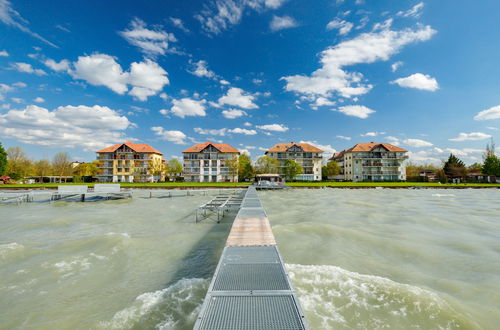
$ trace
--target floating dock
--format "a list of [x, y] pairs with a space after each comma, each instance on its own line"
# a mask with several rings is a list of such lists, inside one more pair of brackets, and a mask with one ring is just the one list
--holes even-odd
[[305, 318], [298, 299], [291, 284], [275, 241], [268, 218], [254, 187], [249, 187], [246, 193], [232, 227], [223, 252], [205, 298], [201, 311], [194, 328], [198, 330], [247, 329], [258, 330], [269, 330], [273, 329], [288, 330], [307, 329]]

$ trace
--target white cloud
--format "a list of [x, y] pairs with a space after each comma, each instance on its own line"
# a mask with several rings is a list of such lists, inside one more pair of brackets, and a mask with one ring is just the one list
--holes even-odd
[[188, 28], [186, 28], [182, 20], [179, 18], [170, 17], [170, 20], [173, 25], [178, 28], [184, 32], [188, 33], [190, 32]]
[[254, 109], [259, 107], [252, 101], [256, 98], [252, 95], [247, 93], [243, 90], [235, 87], [231, 87], [228, 91], [226, 95], [220, 97], [218, 101], [219, 105], [227, 105], [236, 106], [245, 109]]
[[351, 140], [351, 137], [339, 135], [335, 136], [340, 139], [346, 140], [349, 141]]
[[6, 50], [2, 50], [1, 52], [0, 50], [0, 56], [3, 57], [8, 57], [9, 55], [9, 54]]
[[[156, 63], [148, 59], [142, 62], [132, 62], [129, 72], [124, 72], [120, 65], [114, 57], [104, 54], [95, 54], [88, 56], [82, 56], [78, 57], [78, 61], [73, 63], [73, 69], [69, 70], [70, 75], [76, 79], [82, 79], [95, 86], [105, 86], [119, 94], [123, 94], [127, 92], [134, 97], [142, 101], [146, 101], [148, 97], [156, 94], [162, 90], [164, 86], [170, 84], [167, 76], [167, 72]], [[129, 92], [128, 84], [133, 88]]]
[[474, 132], [470, 133], [459, 133], [458, 137], [448, 139], [451, 141], [476, 141], [483, 140], [491, 138], [491, 135], [479, 132]]
[[192, 63], [191, 63], [194, 67], [193, 71], [188, 71], [191, 73], [199, 77], [204, 77], [211, 78], [215, 77], [215, 73], [214, 72], [209, 70], [207, 65], [207, 61], [201, 60], [200, 61]]
[[267, 9], [277, 9], [287, 0], [212, 0], [205, 4], [203, 10], [198, 14], [194, 16], [201, 24], [204, 31], [209, 34], [218, 34], [239, 23], [245, 10], [250, 9], [260, 11]]
[[52, 111], [35, 105], [30, 105], [21, 110], [11, 110], [0, 116], [1, 135], [7, 138], [11, 138], [23, 143], [55, 147], [82, 148], [88, 151], [94, 151], [107, 145], [122, 141], [126, 138], [123, 131], [132, 125], [130, 121], [116, 111], [104, 106], [61, 106]]
[[23, 82], [17, 82], [15, 83], [11, 86], [18, 87], [22, 88], [27, 87], [27, 84]]
[[254, 125], [249, 122], [245, 122], [243, 125], [243, 126], [248, 127], [250, 127]]
[[404, 62], [400, 61], [398, 61], [394, 63], [391, 66], [391, 68], [392, 72], [396, 72], [402, 65], [403, 67]]
[[281, 124], [266, 124], [268, 125], [264, 125], [256, 126], [257, 128], [268, 131], [283, 132], [285, 132], [289, 130], [289, 128]]
[[20, 103], [24, 103], [24, 100], [21, 98], [13, 97], [10, 99], [14, 102], [19, 104]]
[[423, 8], [425, 5], [425, 3], [421, 2], [420, 2], [407, 11], [400, 11], [395, 15], [403, 17], [409, 17], [418, 18], [421, 16]]
[[197, 127], [193, 129], [196, 133], [203, 135], [223, 136], [225, 136], [228, 131], [228, 129], [227, 128], [217, 129], [205, 129]]
[[480, 111], [479, 113], [474, 116], [474, 120], [476, 120], [480, 121], [485, 120], [500, 119], [500, 105], [498, 105], [485, 110]]
[[328, 159], [332, 157], [334, 153], [336, 153], [337, 152], [335, 148], [334, 148], [330, 145], [324, 145], [320, 144], [315, 141], [300, 141], [300, 143], [307, 143], [312, 145], [324, 151], [323, 155], [324, 159]]
[[327, 30], [338, 29], [340, 35], [345, 35], [349, 33], [352, 29], [354, 25], [350, 22], [336, 18], [335, 19], [329, 22], [326, 26]]
[[172, 101], [173, 105], [170, 110], [170, 114], [171, 113], [181, 118], [184, 118], [188, 116], [206, 116], [205, 107], [206, 100], [195, 100], [188, 98], [183, 98], [179, 100], [175, 99]]
[[418, 148], [427, 147], [433, 146], [434, 145], [430, 142], [419, 139], [406, 139], [402, 141], [405, 145], [412, 147]]
[[252, 129], [235, 128], [228, 131], [231, 133], [237, 134], [252, 135], [256, 135], [257, 133], [258, 132]]
[[285, 29], [292, 28], [298, 26], [297, 22], [291, 17], [289, 16], [284, 16], [280, 17], [280, 16], [273, 15], [272, 21], [270, 23], [270, 27], [271, 31], [277, 31]]
[[496, 127], [493, 127], [489, 126], [485, 128], [488, 128], [486, 129], [493, 130], [500, 130]]
[[230, 109], [228, 110], [223, 110], [222, 113], [223, 116], [228, 119], [233, 119], [241, 117], [247, 115], [247, 114], [245, 111], [236, 109]]
[[252, 82], [257, 85], [261, 84], [263, 81], [263, 80], [255, 78], [251, 80], [253, 81]]
[[297, 75], [282, 77], [287, 83], [285, 90], [306, 94], [329, 96], [333, 92], [337, 92], [342, 96], [348, 98], [353, 96], [365, 94], [371, 90], [372, 86], [363, 82], [363, 75], [358, 72], [346, 72], [344, 67], [362, 63], [372, 63], [378, 61], [385, 61], [398, 52], [406, 45], [428, 40], [437, 32], [429, 26], [419, 26], [416, 30], [408, 29], [397, 31], [386, 29], [381, 31], [364, 33], [350, 40], [344, 41], [321, 52], [320, 57], [322, 67], [311, 74], [311, 76]]
[[154, 133], [157, 136], [166, 141], [173, 142], [174, 144], [178, 144], [182, 145], [187, 143], [186, 142], [187, 137], [182, 131], [176, 130], [166, 130], [162, 127], [156, 126], [155, 127], [151, 127], [151, 129]]
[[172, 33], [168, 33], [158, 28], [152, 29], [148, 29], [145, 22], [138, 18], [134, 18], [130, 23], [130, 29], [119, 32], [119, 34], [127, 40], [131, 44], [137, 47], [146, 55], [151, 56], [164, 55], [169, 47], [168, 43], [177, 41], [175, 37]]
[[31, 64], [19, 62], [11, 64], [11, 68], [20, 72], [28, 73], [37, 75], [39, 76], [46, 75], [46, 72], [40, 69], [34, 69]]
[[7, 25], [12, 26], [36, 38], [53, 47], [58, 48], [57, 46], [44, 38], [37, 33], [33, 32], [28, 26], [29, 22], [20, 15], [17, 11], [13, 9], [9, 0], [0, 0], [0, 21]]
[[68, 60], [64, 59], [59, 62], [57, 62], [52, 59], [48, 59], [43, 62], [47, 67], [48, 67], [55, 71], [65, 71], [69, 70], [69, 64], [70, 64]]
[[33, 101], [37, 103], [41, 103], [45, 102], [45, 99], [41, 97], [36, 97]]
[[437, 80], [429, 75], [425, 75], [420, 73], [416, 73], [407, 77], [397, 79], [390, 83], [399, 85], [400, 87], [413, 88], [423, 90], [432, 91], [436, 91], [439, 87]]
[[228, 85], [231, 83], [226, 80], [222, 79], [221, 81], [220, 79], [220, 84], [223, 85]]
[[376, 112], [376, 111], [369, 108], [365, 106], [359, 105], [350, 105], [348, 106], [344, 106], [340, 107], [337, 111], [349, 116], [352, 116], [364, 119], [368, 118], [369, 115]]

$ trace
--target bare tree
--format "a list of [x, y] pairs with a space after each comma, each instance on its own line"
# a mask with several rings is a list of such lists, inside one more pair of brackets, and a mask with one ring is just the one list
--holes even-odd
[[[60, 152], [55, 155], [52, 161], [52, 165], [53, 169], [55, 175], [59, 176], [59, 182], [62, 182], [62, 176], [68, 176], [72, 174], [72, 167], [70, 159], [68, 154], [64, 152]], [[65, 181], [66, 183], [66, 178]]]

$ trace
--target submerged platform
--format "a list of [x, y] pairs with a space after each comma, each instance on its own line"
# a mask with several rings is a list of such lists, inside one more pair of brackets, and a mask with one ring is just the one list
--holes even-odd
[[254, 187], [250, 187], [246, 193], [233, 225], [209, 288], [194, 329], [248, 329], [263, 330], [273, 329], [290, 330], [307, 329], [304, 315], [301, 309], [300, 304], [291, 284], [273, 235], [267, 216]]

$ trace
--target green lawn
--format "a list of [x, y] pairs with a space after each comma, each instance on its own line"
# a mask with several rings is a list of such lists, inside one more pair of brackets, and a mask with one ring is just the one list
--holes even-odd
[[290, 182], [286, 184], [291, 187], [359, 187], [417, 187], [452, 188], [456, 187], [460, 188], [467, 187], [493, 187], [500, 188], [500, 184], [465, 183], [459, 184], [451, 184], [453, 183], [444, 184], [432, 182]]
[[[251, 183], [208, 183], [174, 182], [170, 182], [166, 183], [120, 183], [121, 187], [132, 188], [140, 188], [145, 187], [150, 188], [170, 188], [209, 187], [222, 188], [247, 186]], [[87, 185], [93, 188], [94, 184], [92, 183], [54, 183], [50, 184], [48, 183], [46, 184], [14, 184], [0, 185], [0, 189], [9, 188], [56, 188], [60, 185]]]

